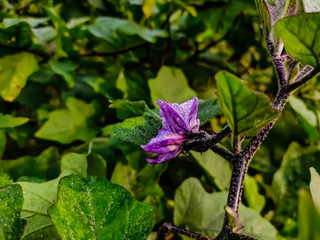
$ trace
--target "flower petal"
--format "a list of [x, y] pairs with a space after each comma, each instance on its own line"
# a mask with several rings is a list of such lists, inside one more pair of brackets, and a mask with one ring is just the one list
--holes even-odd
[[200, 122], [200, 120], [196, 118], [197, 116], [198, 109], [198, 105], [199, 103], [197, 98], [195, 96], [194, 98], [188, 101], [181, 104], [180, 104], [179, 108], [179, 112], [182, 116], [185, 122], [189, 128], [189, 131], [196, 132], [199, 130]]
[[169, 131], [162, 129], [158, 132], [158, 135], [150, 140], [148, 144], [140, 146], [149, 153], [166, 153], [171, 151], [175, 151], [179, 149], [181, 144], [185, 140], [184, 137], [174, 132]]
[[179, 134], [183, 134], [185, 132], [190, 130], [187, 125], [183, 118], [179, 113], [179, 104], [175, 103], [176, 104], [169, 104], [163, 101], [158, 101], [155, 103], [158, 103], [160, 107], [160, 116], [159, 116], [162, 121], [163, 127], [164, 129], [173, 131]]
[[169, 152], [168, 153], [160, 154], [152, 158], [145, 159], [150, 163], [155, 164], [158, 164], [166, 161], [176, 157], [177, 156], [182, 152], [179, 150], [175, 151]]

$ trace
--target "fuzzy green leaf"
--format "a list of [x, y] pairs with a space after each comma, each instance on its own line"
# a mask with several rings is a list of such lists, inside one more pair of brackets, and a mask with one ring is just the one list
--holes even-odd
[[256, 93], [251, 90], [237, 77], [225, 71], [221, 71], [216, 75], [218, 92], [218, 99], [228, 123], [235, 135], [249, 136], [254, 136], [260, 129], [280, 115], [279, 111], [273, 109], [268, 98], [262, 94]]
[[57, 202], [48, 211], [53, 222], [62, 239], [111, 239], [142, 240], [147, 238], [152, 228], [154, 213], [153, 208], [147, 204], [141, 203], [133, 199], [125, 189], [119, 186], [102, 179], [94, 177], [83, 178], [73, 175], [62, 179], [59, 184]]
[[200, 121], [201, 126], [202, 125], [206, 123], [211, 119], [215, 117], [216, 115], [220, 113], [221, 109], [220, 105], [218, 104], [216, 99], [212, 99], [210, 100], [201, 100], [199, 101], [199, 105], [197, 117]]
[[320, 13], [310, 13], [306, 14], [302, 14], [291, 16], [284, 18], [277, 23], [275, 27], [275, 30], [284, 43], [286, 51], [294, 58], [304, 64], [319, 68], [320, 66]]
[[0, 188], [0, 239], [13, 240], [20, 239], [24, 228], [25, 222], [20, 219], [20, 214], [23, 202], [23, 196], [21, 186], [14, 184], [10, 184]]
[[70, 153], [64, 156], [61, 160], [61, 173], [57, 178], [50, 181], [40, 183], [26, 182], [18, 182], [22, 187], [24, 198], [24, 202], [22, 210], [22, 214], [23, 218], [27, 220], [27, 224], [26, 228], [24, 232], [24, 236], [27, 236], [31, 239], [37, 239], [36, 236], [41, 235], [41, 233], [47, 232], [46, 228], [50, 228], [52, 224], [47, 213], [48, 208], [52, 206], [57, 196], [57, 187], [59, 182], [62, 177], [67, 176], [71, 174], [77, 174], [86, 178], [87, 174], [87, 162], [86, 155], [82, 154]]
[[161, 127], [161, 121], [158, 116], [158, 115], [153, 112], [149, 109], [141, 116], [126, 119], [122, 122], [117, 124], [113, 129], [113, 136], [120, 140], [124, 141], [129, 142], [136, 145], [143, 145], [149, 142], [151, 138], [156, 136]]

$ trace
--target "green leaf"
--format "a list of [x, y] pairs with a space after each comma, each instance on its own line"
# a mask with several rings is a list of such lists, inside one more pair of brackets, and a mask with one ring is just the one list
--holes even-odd
[[320, 68], [320, 26], [320, 13], [309, 13], [307, 14], [300, 14], [284, 18], [277, 23], [275, 27], [275, 31], [283, 41], [287, 52], [292, 57], [304, 64], [314, 66], [312, 67]]
[[88, 167], [87, 171], [88, 175], [97, 176], [97, 177], [106, 178], [107, 168], [107, 163], [106, 161], [101, 155], [94, 152], [92, 152], [87, 156]]
[[0, 187], [2, 187], [11, 183], [12, 183], [12, 180], [10, 176], [5, 173], [0, 173]]
[[162, 125], [158, 115], [153, 112], [148, 108], [142, 116], [126, 119], [122, 122], [115, 125], [113, 129], [113, 136], [118, 139], [127, 142], [137, 145], [143, 145], [148, 143], [152, 137], [156, 136]]
[[7, 141], [6, 133], [4, 129], [0, 129], [0, 158], [1, 160], [4, 153], [5, 149], [5, 148]]
[[16, 184], [9, 184], [4, 187], [0, 187], [0, 235], [1, 239], [13, 240], [20, 239], [24, 228], [25, 222], [20, 219], [20, 214], [23, 202], [23, 197], [22, 190], [20, 186]]
[[20, 22], [22, 23], [13, 24], [15, 25], [5, 28], [0, 28], [0, 45], [7, 47], [25, 48], [30, 47], [33, 43], [33, 39], [32, 41], [33, 35], [30, 25], [29, 24], [25, 22]]
[[227, 1], [227, 3], [218, 4], [218, 6], [211, 8], [206, 9], [206, 11], [199, 11], [198, 15], [200, 16], [202, 21], [206, 24], [207, 31], [203, 34], [205, 39], [211, 37], [213, 41], [217, 41], [221, 39], [224, 39], [230, 30], [236, 30], [235, 23], [237, 18], [243, 11], [248, 10], [253, 8], [253, 5], [247, 1], [235, 0]]
[[264, 196], [259, 193], [259, 187], [254, 177], [251, 177], [251, 176], [247, 174], [245, 177], [244, 186], [244, 196], [249, 207], [258, 211], [259, 212], [261, 212], [264, 207], [266, 203], [266, 200]]
[[299, 200], [298, 213], [298, 230], [299, 228], [298, 240], [306, 240], [304, 239], [312, 240], [316, 240], [320, 238], [320, 215], [319, 211], [315, 207], [309, 192], [305, 190], [301, 189], [298, 193]]
[[22, 89], [26, 84], [27, 80], [30, 75], [38, 70], [38, 64], [33, 55], [29, 53], [25, 52], [20, 52], [22, 53], [13, 54], [5, 56], [0, 59], [0, 94], [5, 100], [10, 102], [14, 100], [18, 96]]
[[176, 102], [181, 103], [193, 98], [197, 94], [189, 87], [188, 82], [182, 70], [172, 67], [162, 66], [157, 75], [156, 79], [149, 79], [148, 83], [150, 90], [152, 101], [161, 100], [171, 103], [172, 102]]
[[61, 161], [61, 173], [57, 178], [50, 181], [45, 182], [41, 183], [23, 182], [18, 182], [22, 187], [24, 194], [25, 199], [23, 209], [26, 212], [34, 213], [47, 214], [47, 210], [53, 203], [56, 198], [57, 188], [58, 182], [63, 176], [67, 176], [71, 174], [78, 174], [85, 177], [87, 174], [87, 163], [86, 156], [82, 154], [71, 153], [64, 155]]
[[13, 177], [14, 181], [22, 177], [27, 177], [43, 181], [47, 179], [52, 179], [56, 177], [59, 173], [59, 154], [58, 149], [54, 147], [50, 147], [42, 152], [39, 156], [24, 156], [17, 159], [5, 160], [1, 161], [0, 166], [0, 171], [8, 174]]
[[31, 239], [41, 233], [46, 228], [51, 227], [47, 213], [48, 208], [52, 206], [57, 196], [57, 187], [59, 182], [62, 177], [67, 176], [71, 174], [77, 174], [86, 178], [87, 174], [87, 162], [86, 155], [82, 154], [70, 153], [63, 156], [61, 160], [61, 173], [57, 178], [50, 181], [45, 182], [41, 183], [23, 182], [18, 182], [22, 187], [24, 198], [23, 210], [22, 214], [23, 218], [28, 221], [24, 234], [24, 236], [28, 235]]
[[105, 17], [98, 17], [95, 21], [94, 25], [89, 26], [89, 30], [92, 34], [109, 42], [117, 46], [119, 39], [118, 34], [120, 33], [131, 36], [137, 35], [143, 39], [149, 42], [155, 43], [156, 39], [159, 37], [166, 37], [167, 35], [164, 30], [156, 29], [150, 29], [146, 27], [141, 26], [136, 23], [132, 21], [112, 17], [108, 17], [104, 16]]
[[53, 7], [43, 6], [43, 7], [54, 26], [57, 31], [57, 37], [56, 42], [57, 40], [57, 45], [55, 49], [55, 52], [56, 58], [63, 57], [67, 57], [69, 53], [73, 53], [73, 47], [72, 42], [70, 38], [70, 34], [63, 19], [61, 18], [59, 13], [57, 9]]
[[12, 128], [6, 128], [6, 133], [13, 139], [17, 142], [19, 147], [22, 148], [24, 147], [28, 140], [30, 140], [31, 134], [32, 136], [34, 132], [34, 128], [33, 128], [29, 125], [26, 124]]
[[117, 118], [122, 120], [125, 119], [129, 118], [143, 115], [148, 108], [145, 102], [146, 101], [138, 101], [132, 102], [127, 100], [121, 99], [119, 99], [111, 103], [109, 106], [111, 108], [115, 108], [117, 113]]
[[206, 123], [211, 119], [215, 117], [216, 115], [220, 113], [221, 109], [220, 105], [218, 104], [216, 99], [211, 99], [213, 100], [200, 100], [199, 103], [198, 111], [197, 116], [200, 120], [201, 125], [205, 124]]
[[[93, 88], [94, 92], [102, 94], [105, 98], [109, 100], [113, 100], [116, 99], [119, 94], [120, 90], [118, 90], [112, 82], [112, 81], [107, 79], [96, 76], [86, 76], [81, 79], [92, 88]], [[113, 71], [115, 71], [116, 72], [117, 71], [113, 69]], [[110, 77], [113, 78], [113, 77], [114, 76]]]
[[[166, 164], [148, 164], [144, 166], [141, 170], [137, 168], [133, 162], [129, 158], [127, 163], [123, 163], [119, 161], [116, 165], [112, 174], [111, 182], [119, 185], [124, 187], [137, 199], [142, 201], [147, 197], [160, 196], [164, 195], [162, 189], [159, 184], [159, 178], [166, 168]], [[133, 158], [137, 159], [136, 155], [134, 155]]]
[[103, 0], [88, 0], [88, 3], [93, 6], [100, 9], [105, 10], [106, 10], [106, 6], [105, 8]]
[[255, 2], [258, 12], [260, 16], [261, 21], [264, 32], [264, 34], [269, 34], [271, 31], [271, 25], [269, 12], [267, 4], [265, 0], [255, 0]]
[[146, 239], [152, 228], [154, 215], [154, 211], [152, 207], [146, 204], [135, 201], [124, 188], [101, 179], [93, 177], [89, 177], [84, 179], [78, 176], [72, 175], [61, 180], [59, 186], [57, 202], [48, 211], [53, 222], [62, 239], [112, 239], [141, 240]]
[[44, 215], [36, 214], [35, 215], [28, 217], [24, 218], [27, 222], [23, 236], [22, 235], [23, 240], [37, 240], [41, 239], [52, 240], [56, 240], [60, 239], [58, 234], [54, 228], [50, 218], [48, 215]]
[[215, 184], [220, 190], [226, 190], [229, 188], [232, 170], [231, 165], [230, 163], [219, 155], [216, 154], [212, 151], [210, 150], [203, 153], [191, 151], [192, 156], [197, 162], [206, 172]]
[[[223, 223], [225, 211], [224, 208], [227, 198], [227, 192], [218, 192], [209, 194], [204, 189], [198, 179], [194, 178], [189, 178], [183, 182], [181, 186], [177, 189], [174, 198], [175, 202], [174, 209], [174, 224], [178, 226], [182, 226], [193, 231], [202, 233], [212, 238], [216, 237], [220, 231]], [[258, 239], [269, 240], [275, 240], [278, 232], [272, 224], [262, 217], [261, 217], [257, 211], [248, 208], [241, 204], [240, 203], [239, 214], [239, 220], [238, 225], [243, 225], [244, 229], [242, 233]]]
[[66, 82], [70, 88], [74, 87], [74, 72], [76, 68], [71, 61], [67, 60], [59, 60], [61, 61], [50, 60], [48, 63], [51, 68], [53, 71], [55, 73], [63, 77], [63, 78]]
[[0, 128], [10, 128], [22, 125], [29, 121], [29, 119], [28, 118], [18, 117], [14, 117], [10, 115], [3, 115], [1, 112], [0, 114]]
[[152, 11], [156, 4], [157, 0], [143, 0], [142, 6], [142, 10], [144, 14], [144, 15], [146, 18], [150, 18], [152, 13]]
[[310, 189], [315, 206], [318, 208], [318, 209], [320, 213], [320, 188], [319, 190], [320, 182], [320, 176], [315, 169], [316, 168], [311, 167], [310, 169], [311, 179], [310, 185]]
[[37, 17], [39, 18], [28, 17], [22, 18], [24, 17], [19, 17], [15, 18], [7, 18], [3, 19], [3, 23], [6, 28], [10, 27], [19, 23], [22, 22], [28, 23], [32, 28], [37, 27], [39, 25], [45, 24], [47, 23], [49, 19], [47, 18], [43, 18]]
[[216, 76], [217, 81], [218, 97], [223, 112], [227, 120], [228, 124], [236, 136], [238, 135], [247, 136], [254, 136], [260, 129], [273, 120], [280, 116], [280, 112], [273, 109], [268, 98], [262, 94], [256, 93], [251, 90], [237, 77], [225, 71], [220, 71]]
[[277, 221], [283, 222], [289, 217], [294, 217], [294, 214], [297, 209], [297, 191], [301, 188], [309, 186], [310, 180], [310, 173], [309, 168], [314, 167], [318, 171], [320, 171], [320, 166], [319, 162], [320, 154], [320, 147], [318, 146], [301, 147], [300, 145], [293, 141], [288, 148], [283, 158], [281, 166], [277, 172], [274, 175], [272, 183], [272, 196], [275, 203], [277, 207], [276, 217]]
[[50, 113], [48, 121], [35, 133], [35, 136], [39, 138], [57, 141], [63, 144], [71, 143], [75, 140], [81, 140], [86, 141], [92, 138], [97, 134], [98, 130], [94, 126], [94, 124], [89, 120], [95, 115], [96, 111], [93, 104], [88, 104], [81, 100], [74, 98], [68, 98], [66, 104], [67, 109], [63, 109], [54, 111]]
[[318, 127], [316, 114], [312, 111], [308, 109], [307, 105], [300, 99], [293, 96], [290, 96], [289, 101], [289, 103], [292, 108], [298, 115], [303, 127], [308, 135], [310, 141], [316, 141], [318, 137]]

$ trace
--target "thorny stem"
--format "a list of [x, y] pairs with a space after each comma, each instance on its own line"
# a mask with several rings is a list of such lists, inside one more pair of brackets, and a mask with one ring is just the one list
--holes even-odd
[[157, 240], [166, 240], [166, 237], [167, 233], [172, 232], [181, 234], [192, 238], [198, 240], [212, 240], [209, 237], [201, 234], [190, 231], [185, 229], [179, 228], [169, 223], [164, 223], [160, 228], [158, 232]]
[[231, 130], [229, 126], [227, 124], [221, 131], [211, 136], [213, 137], [209, 140], [212, 145], [217, 143], [221, 141], [224, 137], [228, 136], [231, 132]]
[[[275, 123], [277, 119], [275, 119], [263, 128], [252, 138], [247, 146], [237, 155], [235, 157], [233, 164], [233, 168], [227, 203], [227, 206], [237, 213], [238, 213], [239, 205], [242, 195], [244, 178], [247, 172], [249, 164], [257, 150]], [[277, 96], [275, 100], [272, 105], [274, 109], [282, 111], [291, 93], [296, 89], [300, 87], [314, 77], [319, 73], [319, 69], [312, 71], [311, 67], [305, 67], [301, 73], [297, 76], [296, 80], [292, 85], [288, 85], [287, 77], [284, 70], [284, 66], [282, 58], [273, 58], [274, 64], [279, 82], [279, 91]], [[225, 213], [225, 218], [222, 230], [215, 240], [219, 240], [230, 239], [230, 235], [234, 235], [231, 228], [228, 217]], [[281, 59], [281, 61], [277, 60]]]
[[[169, 233], [178, 233], [197, 240], [213, 240], [207, 236], [191, 231], [177, 227], [169, 223], [164, 223], [160, 228], [157, 235], [157, 240], [166, 240], [166, 235]], [[228, 236], [228, 240], [257, 240], [253, 238], [248, 236], [236, 233], [232, 233]]]
[[[211, 149], [225, 158], [233, 164], [233, 168], [228, 197], [227, 204], [234, 212], [238, 213], [239, 206], [242, 196], [244, 179], [248, 169], [249, 164], [257, 150], [267, 135], [274, 125], [277, 119], [275, 119], [263, 128], [253, 137], [251, 139], [247, 146], [240, 152], [237, 151], [234, 155], [222, 147], [215, 145], [223, 138], [231, 133], [231, 129], [227, 126], [220, 132], [214, 135], [211, 139], [212, 146]], [[272, 105], [273, 108], [282, 111], [291, 93], [306, 83], [319, 74], [320, 68], [313, 69], [312, 67], [306, 66], [298, 75], [293, 83], [289, 84], [288, 77], [286, 73], [284, 63], [285, 59], [281, 55], [282, 50], [280, 48], [276, 50], [270, 38], [266, 37], [268, 50], [271, 56], [275, 69], [279, 85], [279, 91]], [[255, 240], [255, 239], [241, 234], [233, 233], [227, 214], [225, 214], [223, 226], [221, 231], [215, 240], [227, 240], [231, 239], [246, 240]], [[197, 239], [211, 240], [208, 237], [192, 232], [175, 227], [174, 226], [165, 224], [157, 237], [162, 236], [162, 238], [158, 238], [158, 240], [165, 240], [166, 233], [172, 231]]]
[[[247, 146], [241, 151], [235, 155], [222, 147], [216, 145], [218, 142], [231, 133], [231, 129], [226, 125], [218, 134], [212, 135], [209, 140], [211, 145], [210, 149], [220, 155], [233, 164], [233, 168], [228, 197], [227, 204], [234, 212], [238, 213], [239, 206], [242, 196], [244, 179], [248, 169], [249, 164], [257, 150], [267, 135], [274, 125], [277, 119], [275, 119], [263, 128], [253, 137], [251, 139]], [[305, 67], [297, 77], [295, 82], [289, 85], [287, 84], [287, 80], [279, 79], [279, 91], [277, 96], [272, 105], [273, 108], [282, 111], [289, 97], [292, 92], [306, 83], [314, 77], [320, 72], [320, 69], [316, 69], [312, 71], [311, 67]], [[209, 237], [190, 231], [179, 228], [167, 223], [165, 223], [160, 229], [158, 235], [158, 240], [165, 240], [165, 237], [168, 232], [176, 232], [195, 239], [202, 240], [211, 240]], [[255, 239], [245, 235], [234, 233], [233, 234], [227, 214], [226, 213], [222, 229], [218, 236], [214, 240], [228, 240], [232, 239], [243, 240], [255, 240]], [[279, 65], [274, 64], [277, 67], [283, 68], [283, 62], [279, 63]], [[286, 75], [278, 75], [278, 77], [286, 77]], [[282, 70], [278, 70], [280, 73]]]
[[320, 71], [320, 69], [313, 69], [313, 68], [309, 66], [305, 66], [300, 73], [296, 78], [294, 82], [292, 84], [288, 85], [287, 90], [289, 92], [291, 92], [302, 86], [317, 75]]
[[231, 152], [224, 148], [218, 145], [213, 145], [210, 149], [214, 152], [221, 156], [225, 159], [231, 163], [233, 163], [233, 162], [235, 158], [234, 154], [231, 153]]

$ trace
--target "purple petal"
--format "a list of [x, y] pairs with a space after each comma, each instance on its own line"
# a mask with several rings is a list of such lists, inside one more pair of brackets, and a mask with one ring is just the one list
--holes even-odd
[[158, 132], [158, 135], [150, 140], [148, 144], [140, 146], [149, 153], [166, 153], [171, 151], [175, 151], [179, 149], [182, 142], [186, 141], [185, 140], [182, 136], [174, 132], [169, 131], [162, 129]]
[[150, 163], [155, 164], [158, 164], [166, 161], [176, 157], [177, 156], [182, 152], [179, 150], [175, 151], [169, 152], [168, 153], [160, 154], [152, 158], [145, 159]]
[[181, 104], [173, 103], [169, 104], [163, 101], [157, 101], [160, 107], [160, 119], [162, 120], [163, 128], [165, 129], [174, 131], [182, 135], [186, 131], [196, 132], [199, 130], [200, 122], [197, 118], [196, 120], [198, 109], [198, 100], [195, 96], [194, 98], [188, 101]]
[[175, 109], [178, 112], [187, 126], [188, 131], [190, 131], [195, 132], [199, 130], [200, 122], [197, 118], [196, 120], [198, 109], [198, 100], [195, 96], [194, 98], [188, 101], [181, 104], [175, 103], [170, 104], [174, 110]]
[[180, 106], [176, 103], [177, 104], [169, 104], [163, 101], [158, 101], [155, 103], [158, 103], [160, 107], [160, 118], [163, 122], [163, 128], [167, 130], [171, 130], [179, 134], [183, 134], [186, 131], [190, 131], [186, 123], [182, 117], [177, 110], [172, 106]]
[[189, 128], [189, 131], [196, 132], [199, 130], [200, 122], [200, 120], [195, 117], [197, 117], [198, 107], [198, 100], [195, 96], [194, 98], [188, 101], [181, 104], [180, 105], [180, 111], [183, 116], [184, 121], [185, 121]]

